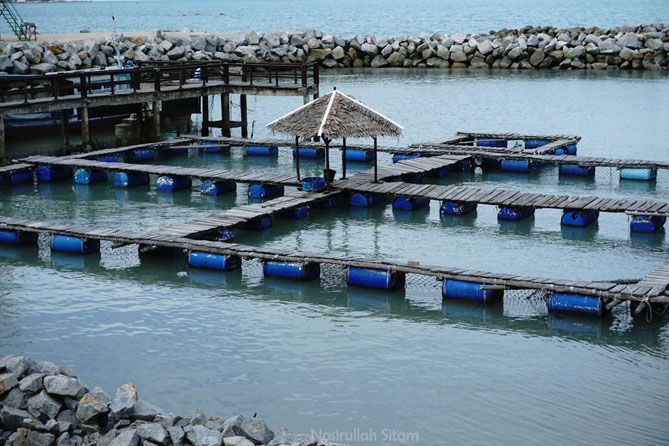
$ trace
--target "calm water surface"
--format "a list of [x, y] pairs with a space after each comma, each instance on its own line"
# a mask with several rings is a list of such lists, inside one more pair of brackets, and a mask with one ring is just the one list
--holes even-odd
[[[388, 294], [346, 287], [341, 269], [324, 267], [320, 283], [297, 284], [263, 279], [259, 263], [245, 262], [241, 272], [222, 274], [189, 269], [181, 259], [139, 259], [132, 247], [112, 251], [106, 243], [100, 256], [51, 255], [43, 238], [36, 249], [0, 248], [0, 354], [20, 352], [73, 366], [87, 384], [101, 385], [110, 393], [122, 382], [135, 381], [143, 397], [170, 411], [188, 413], [198, 406], [210, 414], [258, 413], [276, 427], [284, 425], [299, 431], [317, 430], [351, 444], [399, 444], [386, 438], [393, 429], [414, 444], [565, 444], [666, 444], [669, 370], [669, 325], [666, 320], [649, 323], [630, 319], [624, 306], [602, 321], [549, 315], [542, 300], [513, 293], [497, 308], [441, 302], [437, 283], [410, 276], [406, 291]], [[585, 155], [667, 159], [669, 83], [665, 74], [560, 74], [383, 71], [327, 74], [323, 92], [333, 85], [384, 112], [405, 126], [405, 137], [386, 144], [436, 140], [465, 129], [577, 134], [584, 136], [578, 150]], [[603, 213], [597, 227], [570, 231], [559, 226], [560, 211], [538, 211], [535, 218], [520, 224], [498, 225], [494, 208], [481, 206], [474, 217], [441, 220], [435, 204], [429, 211], [413, 213], [393, 212], [389, 207], [366, 210], [348, 208], [314, 211], [307, 221], [277, 220], [277, 226], [262, 233], [239, 231], [239, 242], [306, 251], [406, 260], [520, 274], [589, 279], [639, 278], [668, 257], [664, 231], [650, 237], [630, 237], [626, 216]], [[236, 194], [211, 199], [188, 191], [165, 196], [151, 187], [120, 191], [107, 184], [76, 188], [66, 182], [0, 191], [0, 215], [142, 230], [182, 222], [248, 202], [242, 185]], [[564, 180], [551, 167], [531, 176], [496, 173], [457, 174], [440, 181], [444, 184], [472, 184], [548, 192], [669, 199], [669, 184], [662, 174], [655, 185], [620, 183], [615, 173], [602, 168], [594, 180]], [[234, 148], [232, 154], [158, 159], [157, 163], [291, 172], [294, 166], [287, 151], [276, 160], [250, 159]], [[296, 98], [263, 98], [252, 104], [256, 136], [267, 136], [264, 124], [302, 103]], [[12, 154], [49, 151], [45, 145], [12, 141]], [[317, 173], [322, 161], [303, 164], [304, 172]], [[352, 432], [366, 433], [368, 441], [347, 441]], [[339, 166], [338, 152], [332, 151], [333, 166]]]

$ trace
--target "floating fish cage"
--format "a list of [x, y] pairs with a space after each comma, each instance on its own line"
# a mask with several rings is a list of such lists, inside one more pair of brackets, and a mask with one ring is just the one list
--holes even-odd
[[93, 169], [79, 168], [74, 171], [73, 176], [73, 183], [83, 185], [88, 185], [107, 181], [107, 175], [105, 171], [98, 169]]
[[632, 217], [630, 224], [630, 228], [631, 232], [646, 233], [650, 233], [658, 231], [663, 228], [666, 221], [666, 216], [660, 216], [636, 215]]
[[351, 206], [358, 207], [370, 207], [379, 204], [386, 204], [386, 199], [385, 195], [381, 194], [370, 193], [362, 192], [353, 192], [350, 197], [349, 202]]
[[111, 154], [113, 155], [105, 155], [97, 157], [96, 160], [100, 162], [120, 162], [121, 158], [117, 155], [115, 154]]
[[278, 156], [278, 146], [269, 146], [251, 145], [246, 147], [246, 152], [245, 152], [247, 156], [255, 156], [274, 157]]
[[524, 148], [527, 149], [535, 149], [541, 147], [550, 143], [550, 140], [544, 139], [529, 139], [524, 141]]
[[145, 148], [141, 149], [135, 149], [128, 153], [125, 157], [126, 162], [132, 163], [133, 162], [141, 162], [150, 161], [155, 158], [155, 149], [149, 148]]
[[156, 187], [158, 191], [169, 192], [174, 192], [179, 190], [188, 189], [192, 188], [192, 179], [187, 176], [177, 176], [163, 175], [158, 178], [156, 182]]
[[396, 163], [403, 160], [414, 159], [418, 158], [418, 154], [404, 153], [394, 153], [392, 157], [392, 163]]
[[374, 160], [374, 152], [370, 150], [365, 150], [357, 148], [347, 148], [345, 157], [347, 161], [356, 162], [370, 162]]
[[584, 314], [601, 317], [607, 311], [604, 303], [599, 297], [578, 294], [566, 293], [552, 293], [547, 300], [548, 312], [571, 313]]
[[37, 243], [38, 234], [34, 232], [30, 232], [15, 230], [0, 230], [0, 244], [7, 244], [11, 245], [22, 246], [29, 245]]
[[202, 268], [225, 271], [235, 270], [241, 267], [241, 257], [234, 255], [229, 255], [209, 253], [205, 252], [191, 251], [188, 257], [188, 263], [190, 267]]
[[574, 164], [560, 164], [558, 169], [560, 175], [586, 176], [595, 176], [595, 166], [581, 166]]
[[444, 279], [442, 286], [442, 298], [447, 299], [468, 300], [477, 302], [488, 303], [498, 302], [503, 299], [504, 289], [486, 289], [479, 283], [467, 281], [448, 279]]
[[500, 207], [497, 218], [498, 220], [511, 221], [518, 221], [529, 217], [534, 215], [535, 209], [531, 207]]
[[628, 180], [647, 181], [654, 181], [657, 177], [657, 168], [620, 168], [620, 179]]
[[[325, 154], [324, 148], [320, 147], [310, 147], [307, 146], [303, 147], [299, 147], [299, 157], [302, 159], [317, 159], [324, 158]], [[297, 157], [298, 151], [298, 147], [293, 147], [292, 151], [293, 157]]]
[[349, 267], [347, 271], [347, 284], [351, 286], [356, 286], [380, 289], [388, 291], [394, 291], [403, 288], [405, 284], [405, 273], [403, 272], [355, 267]]
[[230, 241], [234, 239], [234, 230], [231, 228], [221, 228], [217, 230], [216, 239], [217, 241], [226, 242]]
[[248, 188], [248, 198], [257, 198], [266, 199], [278, 197], [283, 196], [285, 190], [283, 185], [279, 185], [256, 183], [251, 183]]
[[527, 173], [533, 171], [537, 166], [535, 162], [530, 160], [505, 160], [507, 159], [501, 161], [500, 166], [501, 171], [512, 172]]
[[506, 148], [508, 145], [508, 141], [504, 139], [492, 138], [476, 138], [475, 143], [476, 146], [481, 147]]
[[264, 215], [250, 220], [246, 222], [242, 225], [243, 228], [249, 230], [263, 230], [272, 227], [272, 218], [268, 215]]
[[424, 208], [429, 206], [430, 199], [426, 198], [400, 197], [395, 197], [392, 202], [392, 208], [396, 210], [414, 210]]
[[222, 180], [206, 179], [201, 182], [200, 188], [200, 192], [205, 195], [218, 195], [230, 192], [235, 192], [237, 186], [235, 181], [227, 180]]
[[320, 267], [319, 263], [309, 262], [300, 263], [286, 262], [264, 261], [263, 264], [263, 274], [268, 277], [272, 277], [296, 280], [311, 280], [319, 278], [320, 274]]
[[145, 172], [115, 172], [113, 182], [115, 187], [122, 188], [127, 188], [139, 186], [148, 185], [150, 181], [149, 174]]
[[588, 226], [598, 220], [599, 214], [599, 210], [577, 210], [565, 209], [561, 218], [561, 225], [567, 226], [582, 227]]
[[36, 176], [38, 181], [45, 182], [52, 182], [56, 181], [63, 180], [70, 178], [72, 174], [71, 168], [67, 166], [61, 166], [41, 165], [36, 168]]
[[306, 177], [301, 179], [302, 191], [317, 191], [321, 190], [325, 188], [325, 179], [322, 177]]
[[440, 210], [440, 215], [458, 216], [467, 214], [472, 212], [477, 209], [477, 203], [471, 202], [463, 202], [447, 201], [443, 201]]
[[96, 239], [92, 239], [58, 234], [54, 234], [51, 238], [50, 246], [52, 251], [84, 254], [88, 254], [100, 251], [100, 241]]
[[32, 182], [34, 181], [33, 172], [31, 169], [20, 169], [9, 173], [0, 174], [0, 185], [7, 186], [17, 185]]

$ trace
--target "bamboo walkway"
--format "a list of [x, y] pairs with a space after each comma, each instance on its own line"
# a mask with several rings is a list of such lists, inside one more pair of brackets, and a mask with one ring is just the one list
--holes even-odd
[[259, 183], [297, 186], [300, 184], [294, 175], [277, 174], [270, 171], [256, 170], [250, 173], [242, 171], [237, 171], [222, 169], [190, 168], [165, 165], [143, 164], [112, 162], [106, 162], [84, 159], [75, 159], [64, 157], [33, 156], [22, 159], [22, 161], [35, 165], [62, 166], [73, 168], [81, 168], [103, 170], [118, 172], [128, 172], [145, 173], [153, 175], [186, 176], [202, 180], [206, 179], [232, 181], [246, 183]]
[[63, 225], [9, 218], [0, 218], [0, 229], [65, 235], [113, 242], [118, 245], [138, 244], [165, 247], [227, 255], [236, 255], [246, 259], [298, 263], [311, 262], [349, 267], [359, 267], [395, 271], [432, 277], [439, 280], [451, 279], [476, 282], [485, 285], [503, 287], [507, 289], [542, 290], [552, 292], [559, 292], [583, 294], [610, 300], [616, 299], [663, 303], [669, 302], [669, 293], [660, 285], [652, 287], [640, 283], [622, 285], [612, 282], [558, 280], [528, 276], [504, 274], [427, 265], [387, 261], [366, 260], [358, 258], [294, 252], [217, 241], [199, 240], [157, 232], [144, 234], [112, 228], [94, 228], [77, 225]]

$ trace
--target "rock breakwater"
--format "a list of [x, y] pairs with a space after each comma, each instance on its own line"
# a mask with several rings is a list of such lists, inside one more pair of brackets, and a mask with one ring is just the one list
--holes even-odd
[[197, 409], [192, 415], [184, 417], [166, 413], [154, 405], [139, 398], [137, 390], [133, 384], [124, 384], [117, 389], [113, 399], [98, 387], [90, 389], [82, 384], [71, 369], [44, 361], [37, 361], [21, 356], [7, 356], [0, 359], [0, 446], [228, 446], [281, 445], [304, 446], [318, 446], [322, 443], [311, 434], [292, 434], [285, 428], [274, 433], [261, 419], [238, 415], [224, 420], [215, 416], [207, 416]]
[[603, 69], [666, 70], [669, 62], [669, 28], [662, 24], [615, 27], [611, 29], [585, 28], [526, 27], [521, 29], [504, 29], [487, 33], [450, 35], [438, 33], [427, 35], [378, 38], [372, 35], [341, 37], [312, 30], [293, 32], [249, 33], [244, 36], [152, 32], [146, 37], [74, 41], [70, 42], [5, 43], [0, 52], [0, 71], [16, 74], [52, 72], [116, 64], [116, 53], [133, 62], [159, 61], [218, 60], [229, 62], [316, 62], [325, 68], [370, 67], [374, 68], [395, 67], [525, 69]]

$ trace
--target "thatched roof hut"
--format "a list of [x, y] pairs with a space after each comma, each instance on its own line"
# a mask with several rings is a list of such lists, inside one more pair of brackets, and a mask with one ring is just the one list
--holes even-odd
[[[295, 136], [297, 146], [299, 138], [306, 140], [316, 137], [322, 138], [326, 146], [326, 182], [331, 182], [328, 178], [328, 171], [333, 178], [335, 171], [330, 171], [329, 156], [329, 143], [334, 139], [342, 138], [343, 142], [343, 151], [342, 158], [343, 178], [346, 178], [346, 138], [371, 137], [374, 142], [375, 182], [377, 177], [377, 159], [376, 155], [377, 141], [378, 136], [400, 136], [402, 132], [402, 127], [387, 117], [337, 90], [333, 89], [330, 93], [307, 104], [269, 123], [267, 127], [275, 132], [289, 134]], [[299, 148], [297, 154], [297, 174], [299, 179]]]

